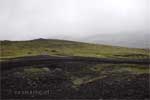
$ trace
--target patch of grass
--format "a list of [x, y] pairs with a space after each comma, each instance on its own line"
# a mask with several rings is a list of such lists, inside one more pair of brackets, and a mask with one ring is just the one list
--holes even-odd
[[51, 55], [72, 56], [76, 56], [95, 57], [102, 57], [123, 58], [144, 58], [149, 56], [149, 54], [148, 50], [144, 49], [125, 48], [124, 47], [110, 46], [105, 45], [91, 44], [86, 43], [69, 41], [61, 40], [54, 40], [48, 39], [44, 40], [43, 38], [42, 40], [38, 39], [40, 40], [22, 41], [1, 41], [1, 46], [0, 50], [1, 54], [0, 58], [12, 58], [24, 56], [42, 55], [43, 54]]
[[27, 77], [31, 79], [38, 79], [39, 76], [49, 71], [49, 69], [47, 68], [37, 68], [31, 67], [33, 68], [25, 68], [22, 73]]
[[129, 67], [127, 67], [123, 69], [136, 74], [140, 74], [149, 73], [150, 75], [150, 69], [147, 65], [147, 68], [139, 68], [141, 67], [138, 68], [137, 66], [133, 65], [132, 67], [132, 65]]
[[116, 72], [116, 73], [119, 72], [128, 71], [132, 73], [142, 74], [143, 73], [150, 73], [150, 67], [149, 69], [148, 65], [144, 65], [132, 64], [98, 64], [96, 65], [90, 68], [92, 69], [90, 70], [101, 73]]
[[146, 73], [150, 74], [150, 70], [148, 66], [149, 65], [145, 65], [129, 64], [98, 64], [94, 65], [81, 67], [79, 71], [72, 72], [67, 76], [70, 76], [72, 81], [75, 86], [80, 86], [78, 85], [85, 84], [96, 80], [103, 79], [101, 78], [112, 76], [114, 74], [121, 75], [121, 73], [128, 74], [128, 73], [135, 74], [148, 74]]
[[101, 79], [106, 77], [104, 74], [103, 76], [99, 76], [91, 78], [89, 77], [78, 78], [74, 80], [73, 79], [73, 84], [77, 86], [84, 84], [86, 84], [93, 81]]
[[83, 83], [84, 81], [84, 79], [82, 78], [76, 78], [78, 79], [74, 79], [73, 82], [74, 85], [79, 85]]
[[47, 71], [45, 68], [28, 68], [23, 70], [25, 71], [23, 72], [28, 73], [32, 73], [32, 74], [36, 73], [40, 73], [44, 71], [44, 72]]

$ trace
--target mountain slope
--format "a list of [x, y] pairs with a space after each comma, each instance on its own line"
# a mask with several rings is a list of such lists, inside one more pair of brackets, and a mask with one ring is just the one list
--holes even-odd
[[46, 55], [65, 56], [76, 56], [95, 57], [114, 57], [135, 58], [139, 57], [142, 58], [148, 57], [148, 50], [144, 49], [125, 48], [124, 47], [110, 46], [105, 45], [91, 44], [79, 42], [69, 41], [64, 40], [46, 39], [40, 39], [42, 38], [28, 41], [1, 41], [1, 48], [0, 50], [1, 54], [1, 58], [10, 58], [23, 56], [42, 55]]

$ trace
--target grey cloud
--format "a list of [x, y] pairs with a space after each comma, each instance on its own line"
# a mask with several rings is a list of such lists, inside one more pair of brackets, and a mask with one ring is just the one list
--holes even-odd
[[[94, 42], [91, 40], [101, 40], [103, 35], [101, 34], [111, 34], [104, 38], [104, 39], [108, 40], [112, 34], [119, 33], [119, 36], [122, 35], [124, 40], [131, 34], [149, 34], [149, 29], [148, 24], [149, 26], [148, 8], [149, 0], [0, 0], [0, 40], [25, 40], [39, 38], [52, 38], [67, 39], [83, 41], [88, 42]], [[87, 41], [85, 40], [89, 37], [93, 38]], [[141, 45], [141, 41], [139, 44]], [[112, 35], [115, 36], [117, 35]]]

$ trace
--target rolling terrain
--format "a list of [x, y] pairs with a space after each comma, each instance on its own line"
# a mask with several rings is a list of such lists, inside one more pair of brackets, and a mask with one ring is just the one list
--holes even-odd
[[62, 56], [74, 56], [93, 57], [97, 57], [102, 58], [106, 57], [113, 58], [148, 58], [150, 54], [149, 53], [149, 49], [142, 49], [128, 48], [116, 46], [112, 46], [104, 45], [93, 44], [78, 42], [62, 40], [48, 39], [44, 39], [40, 38], [42, 39], [38, 39], [27, 41], [1, 41], [1, 48], [0, 50], [1, 54], [0, 58], [10, 58], [28, 56], [39, 55], [43, 55]]
[[150, 99], [149, 91], [150, 92], [149, 82], [150, 74], [149, 63], [150, 65], [149, 54], [149, 50], [147, 49], [127, 48], [123, 47], [92, 44], [70, 41], [61, 40], [43, 39], [35, 39], [37, 40], [23, 41], [1, 41], [1, 63], [1, 88], [2, 99], [58, 99], [117, 99], [115, 100], [125, 99], [129, 100], [134, 99]]

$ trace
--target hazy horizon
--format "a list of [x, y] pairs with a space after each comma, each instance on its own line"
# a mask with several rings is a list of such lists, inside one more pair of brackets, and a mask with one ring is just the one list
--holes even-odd
[[[117, 36], [113, 34], [110, 35], [112, 36], [108, 38], [106, 34], [101, 35], [104, 37], [100, 39], [99, 39], [98, 35], [97, 38], [87, 37], [86, 36], [86, 40], [78, 39], [71, 39], [59, 38], [61, 37], [57, 38], [46, 38], [40, 37], [31, 39], [21, 40], [23, 39], [19, 40], [20, 39], [16, 40], [7, 40], [10, 41], [26, 41], [30, 40], [43, 39], [50, 39], [63, 40], [74, 41], [78, 42], [91, 43], [98, 44], [107, 45], [118, 46], [122, 47], [137, 48], [150, 48], [150, 44], [149, 35], [147, 34], [148, 35], [136, 36], [136, 39], [132, 39], [133, 34], [128, 37], [120, 36], [119, 37], [120, 37], [119, 40], [115, 38], [118, 38], [118, 35]], [[129, 39], [127, 41], [124, 39], [123, 41], [122, 38], [124, 38]], [[4, 41], [2, 40], [0, 40], [0, 41]]]
[[77, 41], [104, 44], [121, 46], [141, 48], [146, 48], [150, 47], [149, 40], [150, 40], [149, 36], [150, 32], [149, 25], [150, 20], [149, 19], [149, 0], [0, 0], [0, 40], [30, 40], [39, 38], [58, 39]]

